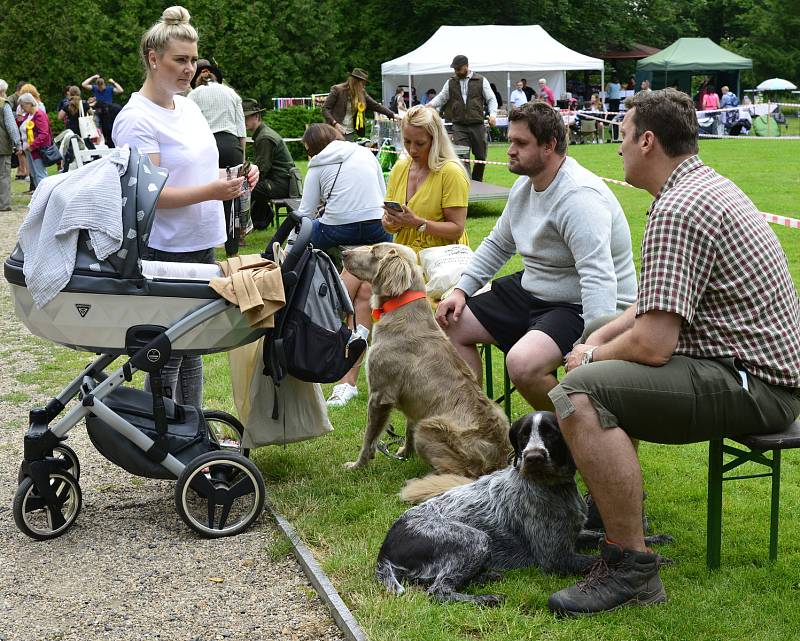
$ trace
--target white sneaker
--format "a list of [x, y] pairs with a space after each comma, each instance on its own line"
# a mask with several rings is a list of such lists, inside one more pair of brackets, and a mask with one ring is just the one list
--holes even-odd
[[335, 386], [326, 402], [328, 406], [339, 407], [346, 405], [349, 401], [358, 395], [358, 387], [346, 383], [342, 383]]

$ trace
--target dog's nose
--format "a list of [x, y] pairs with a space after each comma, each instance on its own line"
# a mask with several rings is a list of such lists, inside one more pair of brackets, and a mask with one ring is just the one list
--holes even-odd
[[528, 450], [524, 453], [524, 460], [526, 464], [531, 464], [535, 465], [540, 464], [545, 462], [547, 457], [547, 451], [543, 448], [536, 448]]

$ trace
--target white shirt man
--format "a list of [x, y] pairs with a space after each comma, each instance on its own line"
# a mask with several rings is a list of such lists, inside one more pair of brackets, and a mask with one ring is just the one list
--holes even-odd
[[515, 107], [519, 107], [529, 101], [526, 94], [524, 91], [524, 85], [520, 80], [516, 84], [516, 88], [511, 92], [510, 99], [510, 103]]

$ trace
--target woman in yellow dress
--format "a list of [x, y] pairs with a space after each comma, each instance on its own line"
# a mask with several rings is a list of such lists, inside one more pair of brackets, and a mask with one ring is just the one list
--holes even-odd
[[463, 165], [457, 157], [437, 111], [420, 105], [407, 110], [402, 122], [404, 145], [408, 156], [398, 161], [391, 171], [385, 200], [400, 203], [400, 211], [385, 206], [382, 220], [385, 230], [395, 234], [395, 242], [409, 246], [418, 251], [429, 247], [453, 244], [468, 244], [465, 228], [469, 190], [469, 180]]
[[[384, 204], [383, 227], [395, 235], [394, 242], [412, 247], [416, 251], [430, 247], [454, 244], [468, 244], [465, 228], [469, 190], [469, 180], [463, 165], [456, 155], [441, 119], [436, 111], [420, 105], [406, 111], [402, 121], [404, 145], [408, 156], [395, 164], [390, 175], [385, 201], [399, 204], [399, 211]], [[342, 275], [354, 304], [357, 320], [370, 330], [371, 320], [369, 313], [372, 290], [369, 283], [360, 281], [345, 271]], [[342, 407], [358, 395], [357, 380], [360, 368], [358, 363], [335, 385], [327, 402], [331, 407]]]

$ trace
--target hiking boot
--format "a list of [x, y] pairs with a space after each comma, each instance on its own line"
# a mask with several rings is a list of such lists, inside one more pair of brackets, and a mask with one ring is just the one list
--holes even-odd
[[604, 540], [601, 544], [601, 556], [591, 567], [586, 577], [575, 584], [551, 595], [547, 605], [550, 610], [560, 616], [570, 616], [589, 615], [601, 612], [614, 610], [627, 605], [647, 605], [661, 603], [666, 600], [666, 595], [658, 573], [660, 557], [651, 551], [643, 552], [625, 549], [618, 545]]
[[357, 387], [346, 383], [342, 383], [335, 386], [326, 402], [329, 407], [340, 407], [345, 405], [359, 394]]
[[[584, 497], [587, 508], [587, 517], [583, 527], [587, 530], [594, 530], [605, 531], [602, 519], [596, 504], [591, 495], [587, 493]], [[643, 506], [642, 511], [642, 518], [643, 532], [646, 534], [649, 530], [649, 522]], [[643, 498], [643, 504], [648, 495], [644, 491]]]

